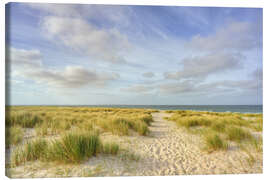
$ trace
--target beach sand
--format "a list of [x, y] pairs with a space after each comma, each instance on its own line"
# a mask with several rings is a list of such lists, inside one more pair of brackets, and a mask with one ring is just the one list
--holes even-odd
[[[6, 168], [7, 175], [11, 177], [62, 177], [95, 176], [139, 176], [172, 175], [207, 174], [231, 174], [254, 173], [262, 173], [263, 161], [263, 157], [262, 152], [251, 151], [248, 153], [231, 144], [227, 151], [217, 151], [210, 153], [203, 150], [203, 139], [198, 135], [189, 133], [186, 129], [176, 127], [175, 123], [164, 119], [164, 117], [171, 115], [161, 111], [157, 113], [152, 113], [154, 120], [150, 127], [150, 134], [147, 136], [132, 135], [134, 136], [118, 136], [108, 133], [104, 133], [100, 138], [109, 139], [118, 142], [120, 146], [126, 149], [135, 156], [127, 154], [120, 154], [116, 156], [104, 155], [91, 158], [87, 161], [81, 164], [76, 165], [72, 164], [60, 164], [40, 162], [28, 162], [24, 165], [13, 168]], [[249, 163], [250, 154], [254, 157], [255, 162]]]

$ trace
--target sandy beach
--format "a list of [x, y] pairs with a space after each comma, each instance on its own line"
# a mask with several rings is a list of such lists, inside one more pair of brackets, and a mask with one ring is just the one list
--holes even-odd
[[[202, 140], [198, 135], [189, 133], [186, 129], [177, 127], [174, 122], [165, 120], [164, 117], [168, 117], [172, 114], [165, 113], [165, 110], [152, 114], [154, 120], [149, 128], [150, 132], [148, 136], [140, 136], [135, 134], [131, 136], [117, 136], [110, 133], [102, 133], [101, 138], [108, 141], [112, 140], [120, 144], [120, 146], [132, 152], [133, 156], [120, 154], [116, 156], [109, 155], [92, 157], [87, 161], [80, 164], [58, 164], [56, 167], [54, 163], [47, 163], [38, 161], [28, 162], [23, 165], [11, 168], [7, 168], [7, 175], [14, 178], [19, 177], [66, 177], [89, 176], [133, 176], [178, 175], [201, 174], [231, 174], [254, 173], [262, 173], [263, 159], [262, 152], [249, 151], [256, 160], [251, 164], [247, 163], [248, 153], [231, 144], [227, 151], [218, 151], [210, 153], [203, 150], [203, 144]], [[35, 138], [34, 134], [31, 136], [32, 131], [28, 131], [27, 138]]]
[[3, 122], [5, 123], [5, 175], [10, 178], [46, 178], [124, 176], [220, 175], [225, 174], [263, 174], [263, 137], [264, 127], [263, 78], [263, 5], [249, 5], [238, 3], [225, 7], [199, 4], [163, 3], [111, 3], [96, 4], [86, 3], [46, 3], [8, 2], [4, 6], [6, 18], [5, 29], [5, 70], [5, 109]]

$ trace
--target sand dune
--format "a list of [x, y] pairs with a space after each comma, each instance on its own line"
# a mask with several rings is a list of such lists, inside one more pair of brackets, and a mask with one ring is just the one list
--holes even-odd
[[[262, 173], [262, 164], [263, 158], [261, 153], [250, 151], [257, 161], [251, 164], [247, 163], [248, 154], [240, 149], [231, 145], [228, 151], [219, 151], [211, 153], [202, 150], [204, 142], [198, 135], [188, 133], [186, 129], [177, 128], [174, 122], [164, 120], [164, 117], [169, 115], [162, 111], [159, 113], [152, 113], [154, 121], [150, 127], [150, 134], [147, 136], [115, 136], [108, 133], [103, 135], [103, 137], [109, 138], [121, 144], [121, 146], [138, 155], [140, 159], [136, 161], [122, 156], [101, 156], [93, 157], [83, 164], [79, 165], [61, 165], [57, 166], [58, 172], [56, 168], [45, 163], [37, 162], [28, 163], [22, 166], [9, 169], [12, 173], [12, 177], [52, 177], [75, 176], [131, 176], [139, 175], [143, 176], [154, 175], [173, 175], [196, 174], [219, 174], [258, 173]], [[33, 170], [32, 166], [39, 167]]]

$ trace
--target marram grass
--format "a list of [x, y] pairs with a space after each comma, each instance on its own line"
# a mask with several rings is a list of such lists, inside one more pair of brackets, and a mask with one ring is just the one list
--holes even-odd
[[20, 143], [22, 141], [23, 137], [23, 129], [19, 126], [12, 126], [10, 127], [6, 127], [5, 132], [5, 144], [7, 148], [11, 145], [16, 145]]
[[59, 140], [55, 140], [51, 145], [48, 150], [49, 154], [48, 159], [55, 161], [62, 161], [66, 162], [77, 163], [88, 158], [93, 156], [97, 154], [101, 145], [101, 142], [99, 138], [98, 134], [92, 133], [70, 133], [65, 135]]
[[21, 106], [16, 107], [8, 107], [6, 111], [7, 112], [6, 123], [7, 126], [19, 126], [25, 128], [35, 128], [38, 135], [48, 135], [61, 134], [75, 127], [76, 128], [87, 130], [100, 129], [104, 131], [110, 132], [117, 135], [128, 135], [132, 134], [131, 131], [135, 131], [140, 135], [147, 135], [149, 131], [148, 127], [151, 123], [153, 121], [152, 117], [151, 112], [156, 112], [155, 110], [135, 109], [106, 108], [93, 108], [71, 107], [57, 107]]
[[10, 112], [6, 113], [6, 126], [16, 126], [14, 125], [20, 126], [24, 128], [32, 128], [37, 124], [42, 122], [44, 120], [41, 117], [35, 114], [28, 112]]
[[119, 145], [113, 142], [108, 142], [104, 144], [103, 144], [102, 148], [102, 152], [105, 154], [111, 154], [116, 155], [118, 153], [119, 149]]
[[26, 162], [35, 160], [42, 159], [46, 158], [46, 154], [48, 149], [48, 145], [46, 141], [41, 139], [38, 139], [30, 142], [28, 142], [22, 147], [20, 147], [16, 148], [12, 154], [11, 158], [11, 162], [16, 166]]
[[49, 142], [45, 140], [39, 139], [32, 141], [28, 142], [22, 147], [16, 148], [12, 154], [11, 161], [15, 166], [22, 164], [28, 161], [40, 160], [43, 161], [53, 161], [67, 163], [79, 163], [87, 159], [100, 153], [116, 155], [119, 150], [119, 145], [115, 143], [106, 143], [103, 145], [100, 139], [98, 134], [94, 132], [72, 132], [64, 135], [59, 139], [54, 140]]
[[229, 141], [233, 141], [239, 144], [244, 143], [252, 145], [257, 151], [261, 151], [262, 147], [262, 139], [254, 137], [251, 132], [253, 131], [262, 132], [263, 121], [262, 118], [262, 114], [252, 114], [230, 113], [204, 112], [188, 111], [182, 110], [180, 111], [167, 111], [168, 113], [172, 113], [172, 117], [167, 118], [167, 120], [176, 122], [179, 127], [183, 127], [187, 128], [191, 132], [199, 132], [196, 134], [200, 134], [205, 137], [206, 146], [210, 150], [219, 150], [221, 149], [226, 150], [229, 145]]
[[241, 128], [237, 127], [231, 127], [227, 129], [227, 131], [228, 139], [232, 141], [236, 141], [239, 142], [243, 140], [251, 140], [253, 138], [250, 132]]
[[216, 133], [205, 134], [205, 139], [207, 150], [215, 150], [213, 151], [218, 150], [227, 150], [228, 148], [228, 143], [223, 139]]

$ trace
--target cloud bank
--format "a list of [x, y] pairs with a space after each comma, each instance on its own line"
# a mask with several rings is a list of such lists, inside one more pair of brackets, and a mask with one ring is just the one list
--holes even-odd
[[128, 50], [130, 46], [126, 36], [122, 35], [118, 30], [114, 29], [105, 30], [96, 28], [82, 19], [74, 18], [66, 18], [60, 17], [48, 16], [43, 19], [42, 24], [43, 31], [47, 34], [51, 40], [55, 41], [62, 44], [70, 49], [82, 54], [90, 56], [94, 60], [103, 60], [112, 63], [125, 63], [126, 61], [122, 55], [121, 52]]
[[214, 53], [203, 56], [198, 56], [185, 58], [179, 63], [182, 67], [182, 69], [176, 72], [165, 72], [163, 76], [167, 79], [172, 79], [176, 80], [194, 78], [204, 78], [210, 75], [229, 70], [233, 70], [241, 67], [243, 56], [239, 54], [219, 53]]
[[261, 43], [261, 39], [260, 34], [258, 31], [257, 26], [255, 26], [247, 22], [234, 22], [230, 23], [226, 26], [217, 30], [215, 34], [212, 34], [208, 36], [203, 36], [199, 35], [199, 34], [192, 37], [190, 41], [185, 44], [186, 47], [189, 48], [197, 50], [208, 51], [217, 51], [232, 50], [234, 51], [249, 50], [256, 47], [259, 47]]
[[46, 84], [50, 87], [55, 88], [68, 88], [75, 89], [80, 88], [84, 86], [97, 87], [101, 87], [105, 86], [107, 82], [118, 79], [119, 75], [116, 73], [98, 72], [92, 69], [88, 69], [81, 66], [67, 66], [61, 70], [57, 70], [51, 69], [42, 65], [42, 56], [40, 52], [36, 50], [28, 50], [11, 48], [10, 53], [10, 57], [9, 61], [11, 62], [11, 66], [14, 66], [14, 71], [16, 76], [23, 77], [26, 79], [31, 80], [37, 83]]

